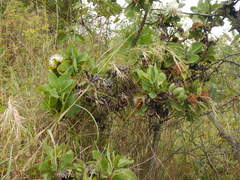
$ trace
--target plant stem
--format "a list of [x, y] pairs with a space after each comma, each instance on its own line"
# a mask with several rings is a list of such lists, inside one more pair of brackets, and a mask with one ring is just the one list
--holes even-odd
[[154, 119], [155, 122], [152, 123], [154, 123], [153, 126], [154, 126], [153, 133], [153, 139], [151, 148], [153, 155], [154, 158], [151, 159], [149, 163], [150, 163], [149, 166], [148, 175], [147, 175], [148, 177], [157, 178], [158, 173], [159, 171], [157, 167], [157, 163], [158, 149], [161, 136], [160, 127], [162, 123], [158, 119]]
[[139, 39], [145, 24], [147, 17], [149, 13], [149, 11], [151, 7], [153, 0], [150, 0], [149, 3], [148, 7], [145, 11], [144, 15], [138, 30], [137, 33], [136, 37], [133, 39], [132, 43], [132, 47], [135, 47]]

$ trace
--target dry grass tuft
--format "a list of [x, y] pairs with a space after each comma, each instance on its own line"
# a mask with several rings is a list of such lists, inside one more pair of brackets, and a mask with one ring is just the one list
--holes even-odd
[[21, 139], [21, 132], [24, 128], [23, 126], [23, 122], [24, 118], [20, 115], [18, 109], [17, 110], [17, 105], [16, 101], [12, 100], [12, 98], [9, 98], [8, 103], [7, 109], [4, 112], [0, 117], [0, 128], [1, 132], [7, 132], [5, 131], [12, 132], [17, 141]]

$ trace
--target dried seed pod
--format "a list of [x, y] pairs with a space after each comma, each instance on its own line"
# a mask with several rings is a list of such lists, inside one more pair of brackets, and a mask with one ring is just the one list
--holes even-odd
[[118, 65], [117, 67], [120, 71], [125, 73], [126, 75], [129, 71], [129, 67], [121, 65]]
[[108, 89], [112, 88], [114, 83], [110, 80], [108, 79], [101, 79], [100, 86], [104, 88]]
[[198, 96], [197, 95], [193, 93], [189, 93], [187, 97], [187, 101], [191, 104], [196, 104], [197, 102], [197, 98]]
[[162, 41], [166, 41], [168, 38], [168, 36], [164, 33], [163, 32], [160, 36], [160, 40]]
[[194, 22], [192, 25], [191, 29], [194, 30], [199, 27], [202, 27], [203, 25], [203, 23], [201, 22]]
[[126, 95], [122, 93], [119, 97], [118, 105], [122, 108], [128, 106], [129, 105], [129, 101], [127, 96]]
[[91, 96], [89, 96], [87, 95], [85, 99], [87, 103], [95, 103], [95, 98]]
[[209, 102], [210, 98], [210, 94], [206, 91], [202, 91], [199, 97], [200, 101], [207, 103]]
[[189, 67], [190, 69], [198, 71], [196, 70], [204, 70], [205, 68], [205, 66], [200, 64], [191, 64]]
[[156, 114], [156, 111], [153, 109], [149, 109], [147, 112], [147, 116], [152, 117]]
[[182, 72], [182, 68], [181, 70], [180, 66], [175, 64], [176, 65], [173, 65], [170, 69], [171, 74], [176, 75], [180, 75]]
[[142, 52], [140, 56], [140, 61], [141, 65], [145, 68], [147, 68], [150, 62], [149, 56], [144, 52]]
[[164, 101], [168, 100], [171, 95], [171, 93], [167, 92], [161, 92], [163, 93], [159, 93], [158, 96], [159, 101]]
[[111, 101], [111, 99], [107, 96], [100, 96], [100, 98], [99, 96], [97, 100], [98, 104], [103, 105], [109, 105]]
[[163, 118], [167, 117], [169, 113], [169, 111], [166, 105], [164, 104], [158, 104], [156, 107], [156, 111], [159, 116]]
[[177, 30], [181, 33], [185, 32], [183, 31], [185, 30], [181, 27], [177, 27], [179, 28]]
[[72, 171], [70, 170], [66, 170], [64, 171], [60, 171], [55, 174], [56, 178], [60, 180], [69, 179], [70, 179], [72, 175]]
[[133, 97], [133, 102], [135, 107], [137, 107], [143, 104], [143, 102], [144, 104], [146, 100], [146, 96], [140, 95], [135, 95], [135, 97]]

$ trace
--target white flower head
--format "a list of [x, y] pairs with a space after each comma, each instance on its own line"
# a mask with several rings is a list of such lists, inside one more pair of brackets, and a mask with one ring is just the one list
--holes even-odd
[[58, 64], [62, 62], [63, 60], [63, 56], [59, 54], [56, 54], [52, 55], [49, 59], [49, 67], [50, 69], [54, 69], [57, 68]]
[[61, 63], [63, 60], [63, 56], [59, 54], [55, 54], [51, 56], [49, 61], [55, 61]]
[[49, 59], [49, 68], [51, 69], [55, 69], [57, 67], [57, 63], [55, 59]]

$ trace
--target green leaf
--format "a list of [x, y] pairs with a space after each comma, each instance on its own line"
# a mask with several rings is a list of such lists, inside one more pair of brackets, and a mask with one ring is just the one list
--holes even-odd
[[51, 71], [49, 71], [48, 76], [48, 78], [49, 86], [57, 89], [59, 88], [58, 79], [59, 78], [55, 75], [56, 74]]
[[[77, 97], [76, 96], [75, 94], [70, 94], [72, 95], [69, 95], [65, 104], [64, 105], [63, 111], [64, 111], [69, 107], [75, 102]], [[80, 112], [81, 108], [80, 108], [77, 106], [72, 106], [68, 111], [66, 115], [68, 117], [72, 118]]]
[[235, 36], [231, 43], [231, 44], [238, 43], [239, 43], [240, 35], [240, 34], [239, 34]]
[[209, 90], [210, 94], [211, 94], [215, 96], [218, 94], [218, 86], [216, 84], [212, 83], [210, 86], [210, 92]]
[[189, 51], [189, 54], [195, 54], [199, 53], [202, 49], [203, 47], [203, 43], [199, 42], [194, 42], [191, 47]]
[[198, 8], [194, 6], [190, 8], [192, 12], [197, 13], [198, 13]]
[[53, 97], [58, 98], [59, 98], [59, 96], [55, 88], [52, 88], [48, 85], [44, 85], [40, 87], [40, 91], [42, 91], [47, 94], [48, 94]]
[[83, 174], [83, 180], [94, 180], [90, 177], [88, 177], [88, 174], [86, 169]]
[[178, 103], [175, 101], [170, 101], [171, 107], [176, 110], [179, 111], [184, 111], [184, 106], [183, 106], [179, 103]]
[[156, 78], [157, 83], [157, 87], [160, 88], [160, 85], [164, 84], [163, 83], [167, 78], [165, 74], [163, 73], [159, 73], [157, 76], [157, 80]]
[[96, 150], [93, 150], [92, 152], [92, 156], [94, 160], [98, 160], [102, 158], [102, 156], [100, 152]]
[[176, 86], [173, 82], [169, 87], [169, 91], [172, 92], [176, 87]]
[[155, 92], [151, 92], [147, 95], [149, 95], [149, 97], [153, 99], [156, 98], [157, 94]]
[[188, 54], [187, 57], [187, 61], [184, 62], [187, 64], [192, 64], [197, 62], [200, 58], [198, 55], [194, 54]]
[[59, 32], [57, 37], [57, 41], [61, 42], [59, 43], [64, 43], [68, 38], [67, 34], [64, 32]]
[[207, 56], [206, 54], [205, 60], [212, 62], [216, 60], [215, 56], [216, 54], [216, 48], [214, 46], [210, 46], [209, 48], [208, 46]]
[[57, 91], [61, 94], [66, 93], [70, 94], [72, 89], [76, 86], [76, 82], [70, 78], [72, 77], [67, 73], [66, 73], [62, 75], [58, 78], [57, 83], [58, 81], [58, 86]]
[[191, 8], [192, 11], [198, 13], [196, 12], [207, 13], [211, 13], [210, 10], [211, 9], [210, 6], [210, 2], [207, 0], [199, 0], [198, 3], [197, 7]]
[[153, 39], [152, 41], [153, 37], [154, 31], [148, 27], [144, 27], [144, 28], [141, 35], [139, 40], [139, 44], [148, 44], [152, 43]]
[[55, 98], [59, 98], [59, 96], [55, 88], [53, 89], [52, 89], [49, 91], [50, 95], [51, 96]]
[[105, 157], [104, 156], [101, 160], [99, 165], [101, 166], [99, 167], [103, 173], [111, 174], [109, 173], [111, 173], [109, 169], [110, 169], [109, 162], [107, 158]]
[[155, 70], [154, 66], [150, 66], [147, 71], [147, 73], [150, 78], [149, 79], [152, 84], [153, 84], [153, 83], [155, 80]]
[[131, 4], [126, 7], [124, 12], [126, 17], [127, 17], [131, 19], [135, 17], [136, 17], [137, 13], [138, 11], [139, 13], [139, 9], [133, 4]]
[[47, 160], [49, 159], [45, 160], [42, 162], [38, 164], [37, 165], [38, 170], [43, 174], [50, 173], [52, 173], [51, 164], [49, 160]]
[[119, 159], [118, 166], [117, 164], [118, 168], [121, 168], [131, 164], [135, 161], [131, 160], [130, 160], [123, 157], [124, 158]]
[[118, 166], [119, 162], [122, 157], [119, 155], [115, 156], [114, 154], [113, 161], [113, 168], [116, 168], [114, 169], [118, 168]]
[[70, 151], [66, 152], [66, 153], [62, 155], [60, 165], [60, 169], [63, 170], [67, 169], [71, 167], [73, 167], [73, 165], [74, 155], [72, 151]]
[[143, 80], [148, 79], [146, 80], [151, 80], [147, 72], [146, 74], [144, 71], [140, 70], [138, 70], [137, 73], [140, 79]]
[[182, 101], [186, 100], [187, 96], [185, 93], [186, 92], [182, 92], [176, 97], [181, 101]]
[[185, 52], [183, 47], [182, 44], [178, 43], [168, 43], [168, 46], [177, 56], [182, 57], [184, 56], [184, 52]]
[[222, 5], [221, 3], [219, 4], [216, 3], [212, 5], [211, 6], [212, 11], [214, 11], [223, 6]]
[[151, 85], [149, 80], [143, 80], [142, 82], [142, 86], [143, 90], [147, 91], [151, 91], [152, 87], [153, 89], [152, 83]]
[[53, 97], [48, 97], [48, 96], [44, 98], [43, 103], [42, 105], [43, 109], [47, 110], [51, 110], [56, 111], [59, 109], [57, 105], [58, 101], [58, 99]]
[[114, 172], [112, 180], [137, 180], [137, 176], [129, 169], [123, 168], [124, 169], [120, 169], [115, 171]]
[[65, 60], [63, 63], [58, 66], [57, 70], [59, 74], [63, 74], [71, 69], [72, 65], [71, 67], [71, 63], [70, 60]]
[[84, 41], [85, 40], [83, 36], [79, 34], [74, 34], [74, 36], [75, 40], [82, 41]]
[[73, 60], [73, 66], [76, 73], [78, 71], [77, 64], [77, 60], [75, 55], [72, 60]]
[[177, 88], [173, 90], [173, 94], [174, 96], [179, 95], [179, 94], [184, 92], [184, 88], [182, 87], [177, 87]]

